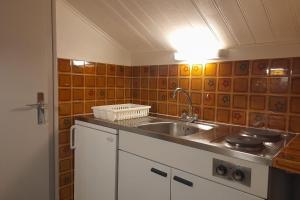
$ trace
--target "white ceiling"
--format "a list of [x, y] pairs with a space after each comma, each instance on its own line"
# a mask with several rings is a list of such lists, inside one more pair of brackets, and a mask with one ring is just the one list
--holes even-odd
[[291, 44], [300, 43], [300, 0], [67, 0], [71, 5], [90, 20], [99, 28], [124, 47], [134, 53], [138, 52], [169, 51], [174, 49], [169, 40], [170, 33], [182, 28], [191, 28], [200, 27], [208, 29], [223, 45], [224, 48], [234, 48], [255, 46]]

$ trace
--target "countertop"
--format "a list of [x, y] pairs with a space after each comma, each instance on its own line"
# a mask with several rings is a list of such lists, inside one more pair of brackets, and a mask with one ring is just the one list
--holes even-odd
[[273, 160], [273, 167], [277, 168], [294, 173], [300, 174], [300, 135], [297, 135], [296, 137], [292, 139], [290, 143], [284, 148], [281, 151]]
[[[272, 161], [274, 157], [278, 152], [278, 148], [275, 152], [263, 152], [259, 155], [238, 151], [233, 150], [229, 148], [224, 148], [224, 144], [219, 141], [223, 141], [226, 136], [232, 135], [236, 134], [246, 127], [239, 126], [199, 121], [202, 123], [207, 123], [216, 127], [210, 131], [203, 133], [196, 134], [182, 137], [177, 137], [141, 129], [136, 127], [139, 125], [156, 122], [171, 121], [178, 122], [178, 120], [172, 119], [164, 119], [160, 117], [155, 117], [151, 116], [140, 118], [126, 120], [116, 121], [113, 122], [95, 118], [92, 116], [84, 116], [82, 117], [78, 117], [74, 120], [78, 120], [107, 127], [122, 130], [152, 137], [183, 145], [208, 151], [215, 153], [237, 158], [266, 165], [272, 166]], [[300, 160], [299, 156], [297, 160]]]

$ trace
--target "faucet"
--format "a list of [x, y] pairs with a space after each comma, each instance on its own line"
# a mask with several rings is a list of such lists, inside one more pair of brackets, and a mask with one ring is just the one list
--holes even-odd
[[192, 107], [192, 101], [190, 95], [189, 96], [188, 92], [181, 88], [176, 88], [173, 92], [173, 96], [172, 96], [175, 100], [177, 92], [182, 92], [187, 98], [189, 106], [188, 107], [188, 114], [187, 114], [183, 112], [181, 115], [181, 120], [189, 122], [193, 122], [198, 120], [198, 116], [197, 114], [193, 114]]

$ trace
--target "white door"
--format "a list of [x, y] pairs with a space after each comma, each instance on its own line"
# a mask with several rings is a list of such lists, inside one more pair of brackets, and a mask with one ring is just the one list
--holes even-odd
[[94, 129], [76, 125], [75, 132], [75, 167], [74, 172], [75, 192], [74, 200], [115, 200], [116, 193], [117, 153], [117, 135]]
[[[53, 187], [53, 181], [54, 175], [52, 174], [54, 168], [50, 148], [50, 137], [52, 137], [53, 123], [51, 119], [52, 111], [51, 101], [54, 95], [50, 94], [52, 86], [52, 73], [53, 67], [52, 44], [52, 33], [51, 0], [1, 0], [0, 7], [0, 23], [1, 27], [0, 36], [0, 200], [48, 200], [52, 198], [54, 194]], [[37, 103], [37, 92], [43, 92], [45, 96], [45, 103], [49, 103], [49, 107], [46, 113], [49, 123], [37, 125], [37, 110], [24, 106], [27, 104], [33, 104]]]
[[218, 184], [209, 180], [203, 179], [199, 177], [178, 170], [172, 169], [171, 192], [171, 199], [174, 200], [232, 200], [264, 200], [255, 196], [236, 190], [235, 189]]
[[170, 200], [170, 168], [166, 166], [160, 164], [125, 152], [119, 150], [119, 171], [118, 200]]

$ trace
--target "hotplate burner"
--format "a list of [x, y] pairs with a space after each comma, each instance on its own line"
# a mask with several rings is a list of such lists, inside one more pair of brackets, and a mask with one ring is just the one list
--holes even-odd
[[247, 136], [251, 137], [256, 138], [264, 142], [277, 142], [281, 140], [282, 138], [282, 137], [281, 133], [273, 131], [267, 130], [255, 129], [251, 128], [247, 128], [241, 132], [241, 135]]
[[255, 138], [254, 137], [250, 137], [239, 135], [235, 135], [237, 136], [229, 136], [225, 138], [225, 140], [228, 144], [228, 147], [239, 150], [248, 151], [259, 151], [263, 149], [264, 148], [263, 141]]

